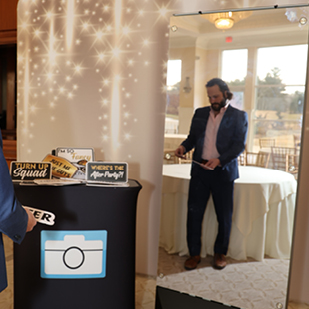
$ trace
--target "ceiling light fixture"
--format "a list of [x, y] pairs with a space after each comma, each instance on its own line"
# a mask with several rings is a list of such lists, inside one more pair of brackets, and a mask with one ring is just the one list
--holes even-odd
[[252, 13], [251, 11], [235, 12], [234, 12], [228, 11], [230, 12], [225, 12], [209, 14], [206, 14], [200, 15], [204, 18], [208, 20], [212, 23], [215, 24], [216, 28], [220, 29], [221, 30], [226, 30], [232, 28], [235, 23], [250, 16]]

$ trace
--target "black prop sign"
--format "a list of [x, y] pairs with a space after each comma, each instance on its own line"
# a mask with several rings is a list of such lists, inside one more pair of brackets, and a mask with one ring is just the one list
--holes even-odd
[[128, 180], [128, 172], [127, 163], [113, 163], [93, 162], [88, 162], [86, 166], [86, 178], [87, 182], [106, 183], [126, 183]]
[[51, 177], [51, 163], [43, 162], [22, 162], [12, 161], [11, 164], [10, 169], [11, 177], [13, 181], [32, 181], [36, 179], [50, 179]]

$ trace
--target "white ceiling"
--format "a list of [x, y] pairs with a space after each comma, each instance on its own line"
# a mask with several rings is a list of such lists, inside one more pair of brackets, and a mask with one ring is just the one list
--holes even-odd
[[[201, 15], [181, 16], [173, 16], [170, 21], [170, 26], [177, 26], [178, 30], [174, 32], [170, 30], [170, 47], [180, 47], [197, 46], [206, 49], [213, 49], [222, 48], [229, 49], [254, 46], [270, 46], [296, 44], [303, 44], [307, 43], [308, 37], [308, 26], [309, 22], [304, 26], [300, 26], [298, 21], [290, 22], [286, 15], [287, 9], [271, 9], [269, 10], [256, 10], [252, 11], [252, 15], [245, 19], [238, 22], [230, 29], [225, 31], [219, 30], [209, 21]], [[307, 17], [309, 21], [309, 12], [308, 7], [304, 8], [288, 9], [299, 21], [300, 17]], [[226, 43], [225, 38], [229, 36], [233, 38], [232, 43]]]

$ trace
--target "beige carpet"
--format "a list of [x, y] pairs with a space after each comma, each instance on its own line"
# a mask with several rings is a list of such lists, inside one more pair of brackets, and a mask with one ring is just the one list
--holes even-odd
[[273, 308], [285, 308], [289, 261], [283, 260], [266, 259], [262, 262], [253, 262], [234, 264], [229, 265], [224, 269], [220, 271], [216, 270], [211, 267], [204, 267], [191, 271], [162, 276], [157, 279], [157, 284], [161, 286], [204, 298], [214, 300], [221, 303], [231, 305], [240, 308], [250, 309]]

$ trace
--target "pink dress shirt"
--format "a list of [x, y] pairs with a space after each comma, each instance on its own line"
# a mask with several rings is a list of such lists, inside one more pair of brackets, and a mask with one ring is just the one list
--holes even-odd
[[203, 148], [202, 159], [207, 160], [215, 158], [219, 158], [220, 154], [219, 154], [216, 146], [216, 142], [218, 130], [223, 117], [226, 110], [229, 104], [228, 103], [225, 107], [221, 108], [219, 114], [218, 113], [216, 117], [212, 108], [211, 108], [208, 120], [206, 127], [204, 142]]

